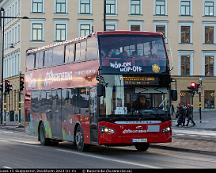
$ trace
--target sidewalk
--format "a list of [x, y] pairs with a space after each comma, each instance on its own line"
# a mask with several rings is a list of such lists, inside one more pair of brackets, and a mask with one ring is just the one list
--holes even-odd
[[24, 131], [24, 126], [20, 125], [0, 125], [0, 129], [3, 129], [17, 131], [24, 132], [25, 130]]
[[194, 111], [193, 118], [196, 124], [196, 126], [192, 127], [188, 126], [190, 127], [176, 127], [177, 122], [176, 121], [178, 120], [173, 120], [173, 129], [182, 129], [180, 130], [188, 129], [186, 130], [194, 129], [211, 130], [216, 131], [216, 111], [202, 111], [201, 114], [201, 120], [202, 120], [200, 124], [200, 117], [199, 112], [195, 112]]

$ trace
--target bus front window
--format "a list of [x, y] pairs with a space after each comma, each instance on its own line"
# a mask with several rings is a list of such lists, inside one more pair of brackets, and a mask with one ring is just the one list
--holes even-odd
[[120, 74], [115, 76], [106, 76], [105, 79], [108, 84], [105, 90], [106, 96], [100, 98], [100, 116], [106, 117], [111, 116], [117, 117], [122, 116], [133, 117], [137, 116], [144, 117], [159, 117], [162, 115], [168, 115], [169, 105], [169, 96], [168, 89], [166, 88], [145, 87], [137, 85], [126, 85]]
[[[107, 73], [117, 73], [121, 74], [129, 72], [134, 73], [149, 73], [154, 72], [161, 73], [166, 71], [168, 65], [167, 62], [167, 57], [165, 48], [162, 36], [158, 36], [130, 35], [117, 35], [113, 36], [110, 35], [106, 36], [99, 36], [99, 45], [100, 59], [102, 68], [102, 72]], [[156, 71], [151, 67], [156, 65]]]

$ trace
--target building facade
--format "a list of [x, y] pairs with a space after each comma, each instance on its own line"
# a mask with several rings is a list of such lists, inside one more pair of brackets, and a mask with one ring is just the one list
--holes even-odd
[[[175, 105], [179, 102], [187, 103], [191, 103], [191, 96], [188, 92], [187, 86], [189, 86], [192, 81], [197, 83], [202, 80], [201, 95], [201, 104], [203, 109], [215, 109], [216, 67], [216, 0], [106, 0], [106, 30], [122, 30], [145, 31], [153, 31], [162, 32], [166, 38], [167, 48], [169, 53], [170, 63], [173, 77], [177, 79], [177, 86], [179, 98]], [[25, 55], [27, 49], [46, 45], [50, 43], [62, 41], [89, 34], [94, 31], [100, 31], [104, 30], [103, 20], [104, 21], [104, 0], [5, 0], [0, 0], [0, 6], [5, 10], [5, 16], [26, 16], [30, 19], [4, 19], [4, 24], [5, 28], [4, 33], [4, 80], [9, 80], [13, 87], [12, 91], [8, 94], [4, 94], [4, 122], [12, 122], [23, 121], [23, 94], [19, 89], [19, 75], [25, 73]], [[194, 107], [198, 109], [198, 95], [195, 95], [194, 102]]]

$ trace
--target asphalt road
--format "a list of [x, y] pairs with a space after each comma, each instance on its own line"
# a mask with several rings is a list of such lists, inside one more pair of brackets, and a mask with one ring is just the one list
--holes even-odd
[[90, 152], [84, 153], [77, 152], [74, 146], [70, 143], [62, 143], [57, 146], [41, 146], [35, 137], [30, 136], [22, 132], [3, 130], [5, 129], [0, 129], [0, 168], [139, 168], [137, 169], [144, 168], [216, 168], [216, 161], [215, 156], [210, 155], [186, 152], [165, 150], [165, 149], [150, 148], [147, 152], [140, 152], [136, 151], [134, 147], [114, 147], [110, 148], [104, 147], [92, 147]]

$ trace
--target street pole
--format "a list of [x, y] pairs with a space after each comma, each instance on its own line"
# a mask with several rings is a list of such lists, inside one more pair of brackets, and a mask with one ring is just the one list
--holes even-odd
[[191, 100], [192, 108], [192, 120], [193, 118], [193, 113], [194, 107], [193, 102], [194, 94], [195, 94], [193, 90], [192, 95], [192, 102]]
[[106, 31], [106, 0], [104, 0], [104, 31]]
[[[4, 88], [3, 81], [4, 75], [3, 77], [4, 69], [4, 65], [3, 67], [4, 63], [4, 34], [5, 30], [4, 21], [5, 18], [12, 19], [30, 19], [29, 17], [25, 16], [21, 17], [13, 16], [5, 16], [5, 12], [4, 8], [1, 7], [0, 14], [0, 28], [2, 32], [1, 31], [2, 37], [2, 42], [1, 59], [1, 81], [2, 85], [1, 90], [1, 98], [0, 102], [1, 106], [0, 119], [0, 123], [3, 124], [3, 116], [4, 108], [3, 110], [4, 102], [3, 95], [4, 93], [3, 94], [4, 89], [2, 88]], [[33, 19], [35, 18], [30, 18]]]
[[1, 73], [1, 81], [2, 85], [1, 92], [1, 115], [0, 119], [2, 125], [3, 123], [3, 105], [4, 107], [3, 102], [3, 89], [4, 91], [3, 87], [4, 89], [3, 84], [3, 72], [4, 56], [4, 21], [5, 13], [4, 8], [1, 8], [0, 15], [0, 20], [2, 35], [2, 50], [1, 54], [2, 52], [1, 57], [1, 70], [2, 68]]
[[200, 119], [200, 123], [202, 123], [201, 110], [201, 92], [199, 92], [199, 111]]
[[19, 109], [18, 107], [19, 111], [19, 123], [21, 123], [21, 91], [19, 89]]

